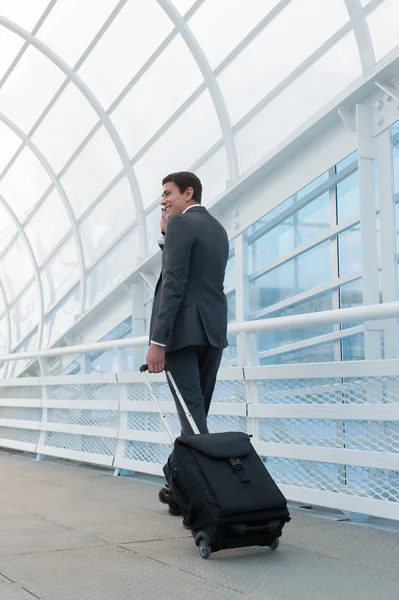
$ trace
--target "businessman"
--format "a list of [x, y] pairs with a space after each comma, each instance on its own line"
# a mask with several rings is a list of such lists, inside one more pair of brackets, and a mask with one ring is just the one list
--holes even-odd
[[[229, 250], [227, 233], [220, 223], [201, 205], [202, 185], [197, 176], [188, 172], [178, 172], [164, 177], [161, 205], [166, 214], [166, 227], [162, 261], [162, 271], [155, 290], [150, 327], [150, 344], [146, 359], [150, 373], [162, 372], [165, 365], [169, 368], [193, 418], [201, 433], [208, 433], [207, 418], [223, 351], [227, 344], [227, 303], [224, 291], [224, 279]], [[169, 497], [167, 488], [163, 488], [158, 496], [161, 501], [168, 504], [170, 513], [179, 514], [178, 506]], [[191, 435], [192, 430], [176, 402], [183, 435]]]

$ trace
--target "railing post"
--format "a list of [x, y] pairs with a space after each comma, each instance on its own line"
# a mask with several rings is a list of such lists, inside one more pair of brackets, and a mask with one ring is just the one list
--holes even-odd
[[[114, 465], [118, 464], [120, 459], [124, 458], [126, 444], [125, 440], [120, 438], [120, 431], [128, 429], [128, 413], [121, 410], [121, 403], [127, 400], [127, 384], [120, 384], [117, 373], [116, 375], [116, 379], [118, 387], [119, 396], [118, 407], [118, 436], [114, 460]], [[116, 354], [118, 366], [118, 372], [128, 372], [128, 366], [125, 353], [121, 349], [116, 349]], [[118, 476], [133, 473], [133, 472], [122, 469], [118, 467], [115, 467], [114, 472], [114, 476]]]
[[[40, 430], [38, 445], [39, 447], [43, 447], [45, 444], [46, 430], [44, 426], [47, 422], [48, 416], [48, 409], [45, 405], [48, 398], [48, 394], [47, 385], [43, 384], [41, 387], [42, 391], [42, 395], [41, 404], [42, 410]], [[48, 359], [39, 356], [38, 359], [41, 375], [43, 377], [49, 376], [49, 368]], [[43, 460], [46, 456], [37, 451], [36, 456], [36, 460]]]
[[[363, 105], [356, 105], [358, 149], [358, 161], [360, 208], [361, 251], [363, 271], [363, 305], [379, 304], [378, 254], [377, 247], [376, 208], [375, 189], [375, 161], [376, 151], [373, 133], [373, 111], [371, 107]], [[366, 322], [364, 338], [365, 346], [365, 359], [381, 359], [381, 331], [372, 324]]]
[[[398, 300], [397, 250], [396, 245], [395, 207], [393, 200], [393, 171], [391, 138], [389, 130], [385, 130], [377, 137], [377, 152], [379, 172], [380, 217], [381, 237], [382, 290], [384, 303]], [[397, 358], [399, 354], [399, 342], [398, 319], [384, 320], [384, 358]]]

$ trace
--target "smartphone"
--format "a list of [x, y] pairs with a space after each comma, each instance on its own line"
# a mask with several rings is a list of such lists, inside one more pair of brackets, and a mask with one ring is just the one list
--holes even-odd
[[168, 217], [165, 209], [161, 209], [162, 216], [166, 219], [164, 220], [168, 220]]

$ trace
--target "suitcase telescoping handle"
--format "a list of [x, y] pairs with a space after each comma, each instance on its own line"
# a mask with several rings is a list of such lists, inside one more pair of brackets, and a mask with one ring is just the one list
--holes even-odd
[[[164, 426], [166, 431], [168, 434], [173, 446], [174, 442], [175, 436], [170, 426], [165, 413], [152, 387], [148, 374], [148, 364], [144, 364], [139, 368], [144, 377], [148, 388], [155, 403]], [[167, 379], [169, 380], [176, 394], [178, 400], [188, 422], [194, 434], [200, 434], [197, 426], [191, 414], [188, 409], [186, 404], [169, 369], [169, 368], [165, 366], [165, 371]]]

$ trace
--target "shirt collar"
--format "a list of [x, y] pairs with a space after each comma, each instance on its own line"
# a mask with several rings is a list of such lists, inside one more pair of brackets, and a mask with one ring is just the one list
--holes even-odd
[[190, 209], [194, 207], [196, 207], [201, 206], [197, 203], [192, 205], [191, 205], [186, 208], [181, 214], [183, 214], [189, 210]]

